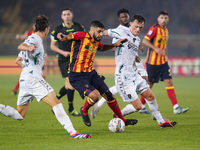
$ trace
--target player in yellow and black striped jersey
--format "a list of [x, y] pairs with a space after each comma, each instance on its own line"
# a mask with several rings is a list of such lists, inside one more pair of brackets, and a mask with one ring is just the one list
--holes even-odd
[[83, 122], [88, 126], [91, 126], [91, 121], [89, 117], [88, 112], [89, 108], [93, 106], [99, 99], [100, 95], [104, 97], [107, 101], [108, 105], [117, 116], [124, 121], [126, 126], [129, 125], [133, 125], [137, 123], [137, 119], [125, 119], [123, 116], [116, 100], [105, 83], [104, 80], [104, 76], [98, 74], [95, 69], [93, 69], [94, 56], [95, 56], [97, 50], [103, 52], [111, 49], [114, 47], [122, 46], [121, 45], [128, 40], [126, 39], [119, 39], [116, 43], [103, 45], [101, 42], [102, 35], [103, 37], [104, 25], [100, 21], [95, 20], [91, 24], [89, 32], [84, 31], [84, 32], [81, 31], [74, 34], [65, 35], [61, 33], [58, 34], [58, 38], [63, 41], [67, 41], [74, 40], [73, 46], [73, 50], [70, 56], [70, 68], [69, 79], [70, 83], [79, 93], [83, 100], [85, 96], [87, 96], [86, 100], [83, 106], [80, 110], [82, 117]]
[[[66, 35], [76, 33], [74, 32], [80, 31], [84, 31], [84, 27], [80, 24], [72, 21], [73, 17], [74, 17], [73, 12], [71, 8], [65, 8], [67, 9], [63, 9], [61, 16], [63, 23], [60, 25], [56, 27], [56, 29], [51, 32], [51, 49], [56, 52], [58, 53], [58, 63], [62, 76], [62, 77], [66, 79], [65, 86], [62, 87], [57, 95], [57, 98], [60, 99], [65, 95], [67, 94], [68, 98], [69, 108], [68, 110], [71, 115], [76, 116], [80, 116], [80, 113], [74, 109], [73, 105], [74, 93], [74, 89], [70, 89], [68, 79], [68, 70], [69, 66], [70, 56], [72, 41], [61, 41], [57, 38], [57, 34], [60, 32]], [[58, 47], [57, 45], [58, 43]]]
[[[170, 99], [173, 106], [174, 112], [174, 114], [178, 114], [187, 112], [190, 108], [183, 108], [179, 106], [177, 101], [175, 92], [170, 71], [170, 67], [169, 67], [166, 54], [166, 50], [168, 39], [168, 30], [166, 26], [169, 20], [169, 16], [167, 11], [161, 11], [157, 19], [158, 21], [159, 22], [150, 27], [143, 40], [142, 43], [148, 47], [148, 49], [146, 59], [146, 64], [148, 76], [148, 78], [149, 84], [151, 89], [153, 85], [153, 84], [159, 82], [159, 80], [164, 81], [165, 85], [166, 85], [166, 89], [168, 96]], [[145, 101], [141, 103], [144, 105]]]

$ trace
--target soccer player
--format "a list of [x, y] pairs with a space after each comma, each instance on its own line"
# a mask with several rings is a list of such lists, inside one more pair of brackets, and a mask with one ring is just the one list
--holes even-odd
[[35, 33], [28, 37], [23, 43], [18, 46], [18, 49], [25, 52], [25, 63], [22, 71], [20, 77], [20, 89], [17, 102], [17, 110], [7, 105], [0, 104], [0, 113], [8, 117], [18, 120], [22, 120], [25, 118], [30, 104], [33, 99], [36, 98], [38, 102], [42, 101], [49, 105], [52, 109], [57, 119], [65, 129], [70, 134], [69, 138], [89, 138], [92, 136], [89, 134], [82, 134], [78, 131], [75, 130], [70, 119], [66, 113], [61, 102], [57, 98], [55, 93], [53, 89], [44, 79], [42, 75], [42, 68], [44, 64], [44, 55], [43, 40], [47, 35], [49, 31], [49, 22], [46, 16], [43, 15], [36, 18]]
[[[125, 27], [129, 27], [129, 20], [130, 16], [129, 15], [129, 11], [126, 9], [123, 8], [119, 10], [118, 13], [117, 13], [120, 24], [117, 28], [122, 28], [123, 26]], [[92, 118], [94, 119], [96, 116], [99, 110], [103, 105], [106, 101], [103, 97], [93, 106], [93, 107], [90, 113]], [[144, 67], [143, 66], [142, 62], [139, 60], [141, 62], [136, 62], [136, 64], [138, 71], [142, 77], [143, 78], [147, 81], [147, 73]], [[110, 88], [109, 89], [113, 95], [117, 94], [118, 92], [116, 88], [116, 86], [113, 86]], [[150, 113], [145, 107], [138, 111], [141, 113], [145, 113], [149, 114]], [[144, 46], [141, 46], [139, 47], [141, 51], [144, 51]], [[117, 39], [115, 38], [114, 37], [112, 42], [116, 42]], [[113, 51], [115, 51], [114, 49]], [[139, 58], [138, 56], [137, 58]]]
[[[65, 8], [67, 9], [63, 9], [61, 16], [63, 22], [61, 25], [57, 26], [57, 28], [51, 32], [51, 44], [50, 46], [52, 50], [58, 53], [58, 63], [62, 76], [62, 77], [66, 79], [65, 84], [66, 85], [62, 87], [57, 95], [57, 98], [60, 99], [65, 95], [67, 94], [69, 107], [68, 110], [69, 114], [70, 114], [76, 117], [79, 116], [81, 116], [79, 112], [75, 109], [74, 108], [73, 104], [74, 94], [74, 89], [70, 89], [69, 87], [68, 70], [70, 57], [71, 47], [72, 41], [61, 41], [57, 38], [57, 34], [60, 32], [66, 35], [71, 34], [78, 31], [83, 31], [84, 29], [84, 27], [78, 23], [72, 21], [73, 17], [74, 17], [73, 12], [71, 8]], [[58, 47], [57, 45], [58, 42]]]
[[[35, 27], [35, 25], [33, 25], [33, 29], [32, 30], [28, 30], [23, 34], [17, 34], [15, 38], [18, 40], [22, 40], [23, 41], [24, 40], [33, 33], [34, 33]], [[16, 95], [17, 95], [17, 91], [19, 87], [19, 81], [18, 81], [13, 90], [13, 94]], [[19, 56], [19, 58], [17, 60], [21, 61], [21, 57]], [[20, 55], [22, 54], [18, 54]]]
[[[166, 49], [168, 40], [168, 30], [166, 26], [169, 20], [169, 16], [167, 11], [161, 11], [157, 19], [158, 23], [157, 23], [150, 27], [143, 40], [142, 39], [142, 43], [148, 47], [148, 49], [146, 59], [146, 64], [148, 75], [148, 79], [150, 87], [151, 88], [152, 88], [154, 83], [158, 83], [160, 81], [158, 80], [164, 81], [169, 99], [170, 99], [173, 106], [174, 113], [175, 115], [187, 112], [190, 108], [183, 108], [179, 106], [177, 100], [172, 80], [172, 77], [170, 72], [170, 68], [168, 64], [166, 53]], [[145, 101], [142, 101], [143, 106], [145, 103]]]
[[[122, 44], [124, 45], [121, 46], [116, 48], [115, 53], [115, 61], [116, 65], [115, 74], [115, 84], [120, 95], [125, 102], [129, 102], [132, 104], [128, 104], [123, 110], [122, 108], [122, 115], [124, 116], [140, 110], [142, 107], [141, 101], [139, 99], [137, 94], [139, 94], [145, 98], [149, 107], [156, 119], [158, 123], [159, 127], [163, 128], [166, 127], [171, 127], [175, 126], [178, 122], [166, 121], [164, 120], [161, 115], [154, 95], [151, 91], [148, 84], [139, 74], [137, 68], [135, 64], [135, 58], [137, 54], [139, 47], [140, 43], [140, 39], [138, 36], [144, 27], [145, 19], [143, 16], [139, 15], [133, 15], [131, 19], [130, 26], [130, 28], [125, 27], [123, 26], [120, 28], [110, 29], [105, 31], [105, 34], [108, 34], [110, 37], [120, 39], [127, 39], [128, 41]], [[115, 116], [117, 117], [116, 113]]]
[[[23, 41], [29, 36], [34, 33], [35, 33], [35, 24], [33, 24], [33, 29], [32, 30], [28, 30], [23, 34], [17, 34], [16, 37], [17, 40], [22, 40]], [[13, 90], [13, 94], [16, 96], [17, 95], [17, 91], [19, 87], [19, 81], [18, 81]], [[23, 59], [20, 57], [24, 55], [21, 53], [19, 53], [19, 56], [16, 61], [20, 61], [19, 62]], [[44, 65], [42, 69], [43, 69], [43, 76], [46, 81], [46, 73], [44, 67]], [[48, 61], [48, 56], [46, 52], [45, 53], [45, 61]]]
[[88, 112], [89, 108], [95, 104], [99, 99], [101, 94], [107, 101], [108, 106], [112, 109], [115, 114], [124, 121], [126, 126], [129, 125], [133, 125], [137, 123], [137, 119], [125, 119], [122, 115], [116, 99], [114, 97], [107, 86], [104, 81], [105, 77], [101, 75], [97, 74], [93, 67], [94, 57], [97, 51], [106, 51], [111, 49], [114, 47], [119, 46], [127, 39], [122, 39], [115, 43], [111, 44], [104, 45], [100, 42], [103, 35], [104, 25], [99, 21], [92, 21], [89, 32], [82, 31], [72, 34], [65, 35], [60, 32], [57, 36], [60, 40], [64, 41], [68, 41], [73, 40], [72, 50], [70, 56], [70, 68], [69, 79], [71, 86], [75, 88], [79, 93], [82, 98], [87, 97], [85, 102], [83, 106], [80, 110], [82, 117], [83, 121], [87, 126], [91, 126], [91, 121], [89, 117]]

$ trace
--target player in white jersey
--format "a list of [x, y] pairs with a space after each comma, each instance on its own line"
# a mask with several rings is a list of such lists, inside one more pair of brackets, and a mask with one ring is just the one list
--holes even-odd
[[130, 23], [130, 28], [124, 27], [113, 29], [111, 29], [107, 30], [107, 34], [111, 37], [120, 39], [125, 37], [128, 41], [124, 43], [121, 47], [117, 47], [115, 51], [115, 60], [116, 64], [115, 75], [115, 84], [120, 95], [125, 102], [129, 102], [132, 103], [128, 105], [121, 111], [124, 116], [137, 111], [141, 109], [142, 107], [141, 101], [139, 99], [137, 94], [139, 94], [145, 98], [146, 99], [150, 109], [155, 117], [158, 123], [158, 124], [161, 128], [166, 127], [171, 127], [175, 126], [178, 122], [166, 121], [164, 120], [161, 115], [154, 95], [150, 89], [148, 84], [138, 73], [137, 66], [136, 68], [135, 62], [135, 58], [137, 54], [137, 50], [139, 49], [140, 39], [138, 36], [141, 31], [143, 28], [145, 22], [145, 18], [143, 16], [139, 15], [133, 15], [133, 16]]
[[52, 109], [57, 119], [65, 129], [70, 134], [69, 138], [89, 138], [92, 136], [89, 134], [82, 134], [78, 131], [75, 130], [70, 119], [66, 113], [61, 102], [57, 98], [55, 93], [52, 87], [46, 82], [42, 76], [42, 68], [44, 64], [44, 57], [45, 55], [43, 45], [43, 40], [47, 35], [49, 31], [49, 25], [48, 18], [43, 15], [37, 17], [35, 27], [36, 27], [35, 34], [30, 35], [23, 43], [18, 46], [18, 49], [24, 52], [22, 63], [18, 66], [24, 66], [20, 76], [20, 89], [18, 98], [17, 103], [17, 110], [7, 105], [0, 104], [0, 113], [8, 117], [18, 120], [22, 120], [25, 118], [30, 104], [33, 99], [36, 98], [38, 102], [42, 101], [48, 104]]
[[[120, 22], [120, 25], [116, 28], [119, 29], [123, 27], [129, 27], [129, 11], [126, 9], [123, 8], [118, 11], [118, 18]], [[90, 113], [92, 118], [94, 119], [96, 116], [99, 110], [103, 105], [106, 101], [103, 97], [93, 106], [93, 107]], [[137, 56], [136, 56], [137, 61], [136, 64], [138, 71], [142, 77], [143, 78], [147, 81], [147, 73], [139, 57], [137, 57], [138, 56], [138, 52], [137, 51]], [[115, 85], [109, 88], [109, 89], [113, 95], [114, 95], [118, 93], [116, 86]], [[146, 106], [143, 106], [145, 109], [142, 108], [139, 112], [141, 113], [145, 113], [149, 114], [150, 112], [144, 107]], [[140, 44], [139, 49], [142, 51], [144, 51], [144, 46], [141, 46]], [[112, 43], [114, 43], [119, 39], [114, 38], [112, 39]], [[112, 50], [115, 51], [115, 48]]]

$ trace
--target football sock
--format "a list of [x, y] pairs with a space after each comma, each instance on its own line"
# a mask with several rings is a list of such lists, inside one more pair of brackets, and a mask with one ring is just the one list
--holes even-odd
[[56, 95], [58, 99], [61, 99], [66, 93], [67, 95], [67, 91], [68, 91], [65, 87], [64, 85], [60, 90], [58, 94]]
[[63, 107], [62, 103], [58, 104], [52, 108], [53, 111], [57, 119], [61, 124], [67, 131], [69, 134], [75, 134], [76, 132], [76, 130], [74, 128], [70, 119], [66, 113]]
[[156, 119], [159, 124], [161, 124], [165, 122], [163, 119], [158, 107], [156, 100], [155, 98], [154, 100], [150, 101], [146, 101], [149, 107]]
[[175, 95], [174, 87], [172, 86], [168, 87], [166, 87], [166, 89], [169, 99], [170, 99], [173, 106], [176, 104], [177, 104], [176, 93]]
[[68, 99], [69, 109], [68, 109], [71, 113], [74, 109], [73, 104], [74, 94], [74, 90], [68, 89], [67, 91], [67, 95]]
[[142, 104], [142, 109], [146, 108], [145, 104]]
[[101, 108], [106, 101], [106, 99], [102, 97], [97, 103], [98, 107]]
[[12, 107], [11, 107], [7, 105], [0, 104], [0, 114], [1, 112], [4, 116], [13, 118], [14, 119], [19, 120], [23, 120], [24, 118], [20, 115], [18, 111]]
[[[97, 103], [99, 108], [101, 108], [106, 101], [106, 99], [102, 97], [98, 102], [99, 103]], [[109, 88], [110, 92], [114, 95], [118, 93], [117, 88], [116, 90], [116, 86], [113, 86]]]
[[12, 90], [17, 91], [19, 87], [19, 82], [18, 80], [17, 84], [16, 84], [14, 89]]
[[131, 104], [129, 104], [125, 106], [121, 111], [123, 116], [136, 112], [138, 111], [132, 106], [134, 105]]
[[119, 107], [116, 99], [114, 99], [110, 101], [107, 101], [108, 106], [110, 107], [117, 116], [125, 122], [126, 122], [126, 120], [123, 116]]
[[173, 109], [175, 109], [179, 107], [178, 103], [177, 105], [176, 103], [173, 107]]
[[87, 115], [88, 113], [89, 108], [95, 104], [95, 103], [91, 98], [87, 97], [82, 109], [82, 111], [83, 115]]
[[110, 92], [114, 95], [118, 93], [117, 88], [116, 90], [116, 86], [113, 86], [109, 88]]

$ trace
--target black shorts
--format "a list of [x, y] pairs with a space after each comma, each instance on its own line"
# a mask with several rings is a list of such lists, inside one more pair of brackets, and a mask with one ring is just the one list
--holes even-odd
[[161, 82], [162, 81], [166, 79], [172, 79], [171, 72], [170, 73], [170, 68], [167, 62], [165, 64], [159, 65], [151, 65], [147, 63], [146, 64], [148, 76], [148, 81], [152, 83], [158, 83], [160, 78]]
[[[107, 86], [104, 86], [105, 88], [99, 88], [103, 85], [101, 84], [105, 84], [104, 81], [105, 77], [101, 75], [97, 74], [98, 73], [94, 70], [91, 72], [84, 72], [78, 73], [74, 72], [70, 72], [69, 77], [70, 84], [77, 90], [82, 98], [83, 100], [84, 98], [84, 97], [89, 95], [93, 90], [97, 89], [100, 93], [101, 94], [105, 93], [108, 89]], [[100, 89], [102, 90], [98, 90]]]
[[69, 71], [68, 68], [69, 70], [69, 65], [70, 61], [68, 60], [69, 61], [64, 60], [66, 61], [60, 60], [58, 58], [58, 64], [63, 78], [65, 78], [69, 76]]

